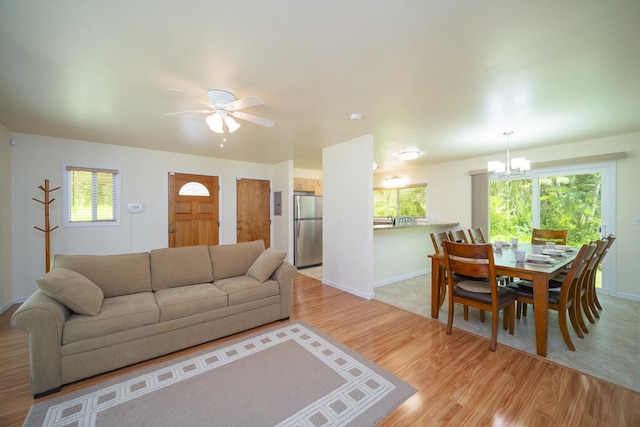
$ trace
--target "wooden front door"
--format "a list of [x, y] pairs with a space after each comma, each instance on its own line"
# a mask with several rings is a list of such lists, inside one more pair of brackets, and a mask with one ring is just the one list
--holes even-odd
[[209, 176], [189, 174], [169, 173], [169, 240], [169, 247], [176, 247], [200, 245], [217, 245], [219, 241], [218, 194], [218, 176]]
[[236, 183], [237, 211], [237, 243], [263, 239], [265, 243], [265, 247], [270, 247], [270, 182], [267, 180], [261, 180], [241, 178], [237, 178]]

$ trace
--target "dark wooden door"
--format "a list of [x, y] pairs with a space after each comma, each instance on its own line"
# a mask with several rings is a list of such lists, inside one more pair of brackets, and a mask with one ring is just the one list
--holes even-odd
[[270, 182], [266, 180], [239, 178], [236, 181], [237, 211], [237, 243], [263, 239], [265, 243], [265, 247], [270, 247]]
[[210, 176], [189, 174], [169, 173], [169, 247], [177, 247], [199, 245], [217, 245], [219, 241], [218, 194], [218, 176]]

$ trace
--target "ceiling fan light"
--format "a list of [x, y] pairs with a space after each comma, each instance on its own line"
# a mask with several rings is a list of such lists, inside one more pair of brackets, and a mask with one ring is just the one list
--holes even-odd
[[235, 131], [240, 127], [240, 124], [231, 117], [226, 116], [228, 117], [223, 118], [229, 131], [229, 133], [233, 133]]
[[407, 151], [399, 152], [396, 157], [400, 160], [412, 160], [416, 159], [420, 156], [420, 152], [416, 150], [409, 150]]
[[212, 114], [205, 119], [207, 124], [212, 131], [221, 134], [225, 133], [224, 132], [222, 117], [218, 114]]

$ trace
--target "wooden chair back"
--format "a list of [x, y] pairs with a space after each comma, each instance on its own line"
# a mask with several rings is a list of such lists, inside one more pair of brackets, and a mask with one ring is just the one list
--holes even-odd
[[497, 286], [492, 246], [489, 244], [482, 244], [476, 245], [459, 243], [446, 240], [443, 244], [446, 265], [449, 279], [454, 281], [454, 277], [464, 276], [481, 279], [485, 279], [492, 284], [492, 288]]
[[584, 313], [591, 324], [596, 322], [589, 305], [589, 292], [591, 281], [595, 281], [595, 277], [598, 266], [605, 251], [608, 243], [607, 239], [601, 239], [590, 244], [595, 245], [595, 249], [591, 255], [586, 261], [586, 265], [575, 291], [575, 298], [579, 300], [581, 310], [577, 308], [577, 320], [583, 332], [587, 333], [588, 329], [581, 314]]
[[514, 313], [515, 291], [507, 287], [498, 287], [496, 277], [492, 244], [469, 244], [443, 241], [443, 249], [447, 274], [447, 287], [449, 296], [447, 328], [445, 333], [452, 334], [454, 303], [477, 308], [481, 310], [481, 321], [484, 310], [491, 312], [491, 336], [488, 349], [495, 352], [497, 341], [499, 311], [504, 309], [503, 327], [513, 334], [514, 330]]
[[[572, 341], [568, 330], [567, 321], [567, 315], [578, 337], [583, 337], [581, 326], [578, 319], [578, 315], [580, 300], [578, 289], [586, 271], [588, 261], [592, 256], [596, 248], [595, 242], [587, 245], [583, 245], [572, 262], [571, 266], [562, 282], [559, 295], [556, 291], [549, 291], [549, 308], [558, 311], [558, 321], [561, 334], [567, 346], [571, 351], [575, 351], [575, 347]], [[530, 286], [523, 287], [519, 284], [517, 295], [517, 302], [525, 304], [533, 304], [533, 294]]]
[[472, 229], [468, 229], [468, 233], [470, 238], [470, 242], [473, 244], [484, 244], [488, 243], [483, 233], [481, 228], [476, 228]]
[[430, 235], [436, 255], [437, 254], [443, 253], [443, 242], [449, 240], [449, 236], [448, 236], [447, 232], [439, 232], [437, 233], [430, 233]]
[[596, 291], [596, 277], [598, 269], [609, 250], [617, 237], [611, 234], [602, 240], [606, 243], [602, 251], [599, 255], [597, 262], [589, 277], [587, 279], [587, 286], [586, 305], [582, 305], [585, 313], [591, 322], [592, 318], [588, 316], [590, 312], [594, 318], [599, 318], [598, 309], [603, 309], [598, 299]]
[[566, 275], [561, 288], [560, 299], [562, 301], [568, 301], [568, 299], [576, 297], [580, 300], [580, 288], [584, 280], [588, 275], [595, 257], [594, 255], [597, 248], [597, 244], [593, 242], [592, 243], [583, 245], [578, 253]]
[[454, 242], [461, 243], [469, 243], [469, 242], [466, 235], [465, 236], [464, 230], [450, 230], [448, 233], [449, 240]]
[[560, 245], [566, 245], [567, 241], [567, 236], [568, 230], [546, 230], [538, 229], [534, 228], [532, 232], [532, 238], [531, 242], [536, 245], [545, 244], [548, 242], [553, 242]]

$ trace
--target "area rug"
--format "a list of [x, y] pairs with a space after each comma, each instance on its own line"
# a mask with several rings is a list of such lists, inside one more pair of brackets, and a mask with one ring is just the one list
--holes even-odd
[[415, 389], [361, 355], [304, 322], [296, 321], [210, 349], [77, 391], [35, 404], [30, 410], [24, 426], [277, 426], [340, 426], [344, 425], [373, 426], [414, 393]]

